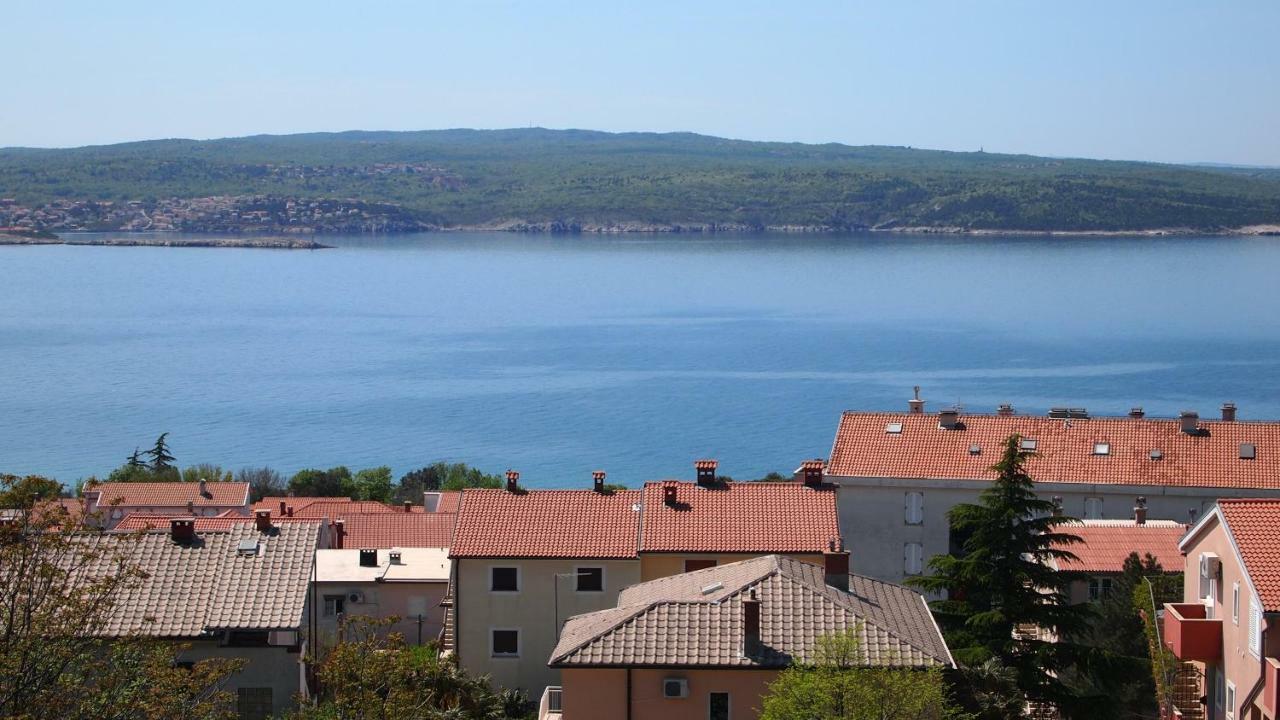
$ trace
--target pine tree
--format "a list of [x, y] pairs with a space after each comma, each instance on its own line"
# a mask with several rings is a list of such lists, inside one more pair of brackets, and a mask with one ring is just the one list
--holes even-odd
[[915, 586], [948, 597], [932, 604], [957, 663], [973, 669], [994, 658], [1015, 673], [1018, 688], [1028, 701], [1053, 703], [1070, 718], [1077, 698], [1060, 676], [1090, 658], [1090, 648], [1071, 641], [1086, 629], [1093, 612], [1086, 606], [1070, 604], [1069, 587], [1077, 575], [1056, 570], [1052, 562], [1076, 558], [1066, 547], [1081, 541], [1079, 537], [1058, 531], [1060, 526], [1078, 521], [1058, 514], [1056, 505], [1035, 495], [1033, 481], [1025, 469], [1026, 454], [1020, 448], [1020, 436], [1009, 436], [1000, 461], [992, 469], [998, 476], [974, 504], [957, 505], [948, 513], [953, 536], [962, 540], [960, 555], [935, 556], [929, 563], [932, 574], [912, 580]]
[[126, 466], [130, 468], [142, 468], [147, 466], [141, 458], [141, 453], [136, 446], [135, 449], [126, 462]]
[[172, 462], [176, 459], [170, 452], [166, 442], [167, 432], [157, 438], [156, 442], [153, 448], [143, 453], [151, 457], [151, 470], [157, 474], [166, 472], [173, 468]]

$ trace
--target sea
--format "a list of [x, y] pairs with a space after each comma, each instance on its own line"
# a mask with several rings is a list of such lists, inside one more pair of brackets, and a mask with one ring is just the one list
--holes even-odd
[[965, 412], [992, 412], [1002, 402], [1031, 414], [1057, 406], [1084, 407], [1092, 414], [1121, 414], [1138, 405], [1159, 416], [1190, 409], [1212, 418], [1225, 400], [1238, 403], [1241, 420], [1280, 419], [1280, 237], [983, 237], [903, 234], [550, 236], [497, 233], [437, 234], [327, 237], [324, 250], [65, 246], [0, 246], [0, 473], [48, 475], [67, 483], [106, 473], [165, 432], [180, 465], [209, 462], [231, 469], [269, 465], [287, 476], [302, 468], [390, 466], [396, 475], [436, 461], [464, 462], [493, 473], [515, 468], [529, 487], [588, 487], [597, 468], [621, 484], [692, 475], [695, 458], [717, 458], [722, 473], [742, 480], [794, 469], [804, 459], [828, 455], [842, 410], [903, 410], [918, 385], [930, 411], [957, 405]]

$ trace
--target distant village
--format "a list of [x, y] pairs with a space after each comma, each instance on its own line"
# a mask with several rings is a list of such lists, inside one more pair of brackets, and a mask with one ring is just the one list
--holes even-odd
[[[956, 536], [956, 509], [995, 502], [986, 491], [1023, 473], [1034, 480], [1033, 512], [1018, 520], [1038, 534], [1071, 534], [1004, 562], [1028, 564], [1044, 603], [1061, 608], [1123, 603], [1146, 665], [1143, 702], [1160, 718], [1276, 718], [1280, 704], [1280, 539], [1280, 423], [1243, 421], [1229, 402], [1211, 419], [1189, 410], [1174, 418], [1151, 418], [1138, 407], [1122, 417], [1097, 417], [1078, 407], [1030, 416], [1004, 404], [989, 414], [927, 409], [917, 390], [904, 412], [846, 412], [838, 419], [830, 457], [796, 461], [794, 475], [750, 482], [727, 479], [716, 459], [695, 460], [688, 479], [657, 479], [634, 489], [610, 486], [604, 469], [554, 481], [561, 489], [532, 489], [511, 469], [501, 487], [426, 490], [420, 498], [398, 504], [341, 497], [272, 496], [253, 499], [247, 482], [97, 482], [42, 509], [61, 513], [58, 526], [136, 542], [129, 551], [146, 575], [96, 633], [107, 636], [147, 635], [181, 643], [184, 663], [232, 654], [249, 664], [227, 682], [240, 718], [280, 717], [325, 689], [310, 664], [343, 644], [345, 622], [372, 617], [411, 646], [430, 645], [464, 671], [528, 698], [528, 716], [544, 720], [802, 717], [775, 713], [779, 681], [824, 660], [828, 638], [846, 635], [856, 641], [847, 666], [886, 672], [963, 673], [971, 648], [954, 647], [956, 628], [935, 603], [948, 598], [974, 604], [991, 588], [941, 589], [926, 580], [977, 548], [974, 528]], [[1013, 622], [1001, 641], [1012, 657], [1053, 658], [1067, 628]], [[1015, 709], [976, 717], [1065, 717], [1047, 693], [1015, 696]], [[1067, 677], [1032, 666], [1016, 670], [1052, 683]]]

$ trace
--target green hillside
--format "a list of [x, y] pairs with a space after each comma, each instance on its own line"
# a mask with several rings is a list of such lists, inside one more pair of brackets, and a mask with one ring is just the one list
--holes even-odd
[[0, 195], [32, 207], [62, 200], [128, 201], [215, 196], [264, 195], [300, 198], [338, 198], [399, 205], [419, 222], [446, 227], [523, 223], [589, 226], [624, 222], [655, 225], [805, 226], [827, 228], [927, 226], [972, 229], [1110, 231], [1180, 228], [1211, 230], [1280, 222], [1280, 171], [931, 151], [897, 147], [822, 145], [736, 141], [691, 134], [617, 134], [572, 130], [523, 129], [491, 131], [358, 132], [249, 137], [209, 141], [165, 140], [71, 149], [0, 149]]

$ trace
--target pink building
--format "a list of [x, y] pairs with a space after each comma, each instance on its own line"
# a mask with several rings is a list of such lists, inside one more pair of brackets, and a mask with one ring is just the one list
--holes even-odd
[[1164, 605], [1161, 641], [1190, 668], [1200, 690], [1174, 708], [1176, 717], [1205, 717], [1211, 720], [1262, 720], [1276, 718], [1280, 710], [1280, 623], [1280, 505], [1280, 499], [1223, 499], [1186, 534], [1179, 547], [1185, 555], [1184, 602]]
[[150, 515], [214, 517], [225, 513], [247, 518], [251, 515], [248, 482], [202, 482], [170, 482], [102, 483], [85, 487], [82, 493], [85, 505], [85, 514], [95, 518], [97, 523], [108, 529], [113, 528], [131, 512]]

